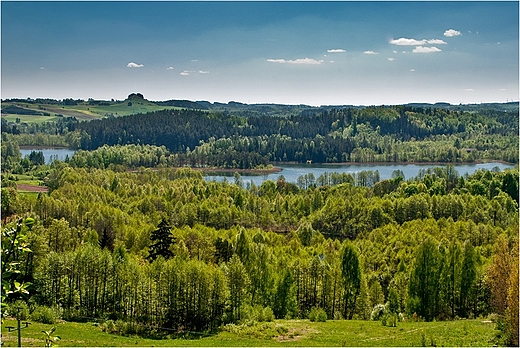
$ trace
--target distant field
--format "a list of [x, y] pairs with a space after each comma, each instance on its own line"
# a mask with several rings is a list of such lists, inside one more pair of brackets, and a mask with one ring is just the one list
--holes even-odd
[[10, 122], [16, 122], [17, 119], [20, 119], [20, 122], [25, 123], [39, 123], [56, 121], [59, 118], [55, 116], [27, 115], [6, 114], [2, 114], [2, 118]]
[[[157, 340], [120, 336], [102, 332], [95, 323], [73, 323], [63, 322], [53, 325], [34, 323], [22, 331], [22, 346], [43, 346], [43, 330], [49, 330], [52, 326], [56, 326], [55, 335], [60, 336], [59, 346], [210, 346], [218, 347], [235, 346], [400, 346], [492, 346], [495, 333], [494, 324], [483, 320], [465, 320], [445, 322], [412, 323], [414, 322], [398, 323], [397, 327], [385, 327], [378, 321], [328, 321], [324, 323], [313, 323], [308, 320], [277, 320], [271, 323], [260, 323], [253, 326], [235, 326], [233, 332], [224, 331], [197, 339], [165, 339]], [[15, 321], [7, 319], [2, 326], [2, 339], [4, 346], [16, 346], [17, 342], [16, 332], [9, 333], [5, 326], [16, 326]]]
[[37, 123], [55, 121], [59, 119], [60, 115], [64, 117], [75, 117], [80, 120], [89, 120], [112, 116], [126, 116], [139, 113], [144, 113], [167, 109], [179, 109], [178, 107], [166, 106], [159, 106], [146, 100], [140, 99], [133, 99], [120, 102], [114, 102], [107, 105], [90, 105], [86, 103], [75, 105], [57, 105], [20, 103], [10, 103], [12, 102], [3, 103], [3, 107], [16, 106], [24, 109], [41, 113], [49, 113], [51, 116], [35, 115], [7, 114], [2, 114], [2, 118], [14, 123], [19, 118], [20, 122], [31, 123]]

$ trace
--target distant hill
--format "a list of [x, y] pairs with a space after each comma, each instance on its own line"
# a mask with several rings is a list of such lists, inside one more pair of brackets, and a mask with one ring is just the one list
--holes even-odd
[[[363, 109], [369, 106], [359, 105], [325, 105], [321, 106], [274, 104], [265, 103], [259, 104], [250, 104], [234, 101], [226, 103], [199, 100], [195, 101], [170, 99], [165, 101], [148, 101], [142, 93], [132, 93], [124, 100], [80, 100], [66, 99], [62, 100], [48, 99], [10, 99], [2, 101], [2, 117], [10, 121], [20, 118], [22, 122], [34, 122], [36, 114], [54, 117], [74, 117], [79, 120], [89, 120], [108, 117], [116, 117], [157, 111], [167, 109], [186, 109], [206, 111], [216, 111], [243, 117], [261, 117], [265, 116], [280, 117], [304, 116], [332, 110], [353, 109]], [[486, 110], [506, 112], [519, 111], [519, 102], [470, 104], [452, 104], [445, 102], [432, 103], [409, 103], [404, 105], [409, 107], [431, 109], [442, 109], [454, 111], [463, 111], [474, 112]]]

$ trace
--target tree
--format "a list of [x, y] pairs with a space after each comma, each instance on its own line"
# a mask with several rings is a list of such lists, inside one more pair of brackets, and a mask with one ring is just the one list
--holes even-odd
[[467, 317], [470, 306], [471, 301], [470, 296], [474, 293], [472, 290], [475, 285], [477, 274], [475, 255], [474, 248], [467, 240], [464, 244], [462, 264], [461, 268], [460, 289], [460, 317]]
[[29, 294], [27, 288], [30, 284], [24, 282], [25, 275], [21, 272], [20, 265], [26, 255], [32, 252], [29, 247], [25, 234], [23, 230], [24, 225], [31, 225], [34, 221], [31, 217], [23, 221], [23, 219], [18, 220], [16, 227], [7, 227], [3, 229], [1, 241], [1, 270], [2, 274], [1, 285], [1, 297], [2, 309], [6, 304], [6, 299], [13, 299]]
[[439, 280], [440, 253], [434, 241], [429, 237], [418, 248], [414, 264], [411, 272], [409, 284], [409, 295], [411, 299], [409, 307], [411, 312], [416, 312], [422, 317], [429, 321], [433, 319], [436, 315], [437, 300], [438, 292], [437, 292]]
[[292, 318], [296, 317], [298, 309], [297, 306], [296, 294], [296, 290], [293, 277], [291, 271], [287, 268], [283, 273], [283, 274], [277, 285], [274, 299], [274, 303], [273, 310], [276, 317], [280, 319], [287, 317]]
[[517, 347], [519, 344], [519, 268], [518, 245], [518, 241], [515, 242], [515, 247], [513, 248], [515, 257], [513, 257], [511, 270], [509, 280], [509, 288], [507, 302], [508, 300], [508, 306], [506, 312], [506, 320], [509, 325], [509, 329], [511, 333], [510, 342], [513, 346]]
[[519, 201], [519, 191], [518, 174], [514, 175], [512, 171], [508, 171], [504, 176], [502, 182], [502, 190], [509, 195], [518, 203]]
[[398, 313], [399, 311], [399, 300], [397, 291], [393, 288], [392, 287], [389, 291], [388, 302], [388, 308], [391, 314], [392, 313]]
[[234, 254], [231, 258], [229, 263], [225, 269], [225, 271], [228, 281], [230, 297], [230, 308], [232, 320], [236, 321], [240, 321], [240, 309], [244, 300], [246, 293], [247, 287], [249, 283], [249, 279], [245, 268], [237, 254]]
[[356, 301], [360, 291], [361, 281], [361, 270], [359, 262], [358, 254], [353, 244], [349, 241], [347, 241], [343, 249], [341, 259], [341, 269], [343, 284], [343, 291], [344, 289], [343, 297], [344, 305], [343, 312], [344, 318], [351, 319], [355, 311]]
[[489, 286], [491, 290], [491, 297], [490, 301], [493, 309], [496, 314], [504, 315], [507, 307], [507, 301], [508, 289], [507, 285], [511, 272], [511, 257], [508, 250], [507, 239], [504, 235], [500, 235], [495, 246], [496, 250], [490, 265], [487, 270], [487, 278]]
[[153, 231], [150, 238], [152, 243], [150, 246], [148, 258], [152, 260], [152, 261], [156, 259], [160, 256], [164, 257], [166, 260], [174, 256], [170, 248], [174, 241], [175, 240], [170, 230], [171, 228], [163, 218], [156, 230]]
[[442, 272], [440, 281], [442, 284], [442, 290], [441, 294], [443, 298], [443, 303], [449, 308], [451, 318], [454, 318], [459, 307], [461, 284], [460, 286], [461, 274], [461, 250], [459, 242], [455, 240], [449, 245], [446, 256], [445, 265]]

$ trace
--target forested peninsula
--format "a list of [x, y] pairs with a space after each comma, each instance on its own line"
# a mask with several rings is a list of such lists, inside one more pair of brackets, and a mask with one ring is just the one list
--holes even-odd
[[[180, 106], [156, 103], [146, 107], [172, 107], [125, 116], [111, 115], [85, 121], [65, 114], [50, 122], [35, 121], [56, 104], [41, 102], [42, 115], [18, 114], [18, 122], [2, 116], [2, 314], [12, 316], [21, 307], [33, 321], [97, 321], [104, 332], [162, 338], [175, 333], [236, 331], [254, 323], [288, 319], [333, 320], [376, 320], [389, 327], [412, 321], [447, 321], [469, 319], [491, 320], [497, 328], [493, 344], [518, 344], [518, 281], [519, 181], [518, 168], [503, 170], [479, 170], [470, 175], [460, 175], [451, 164], [464, 162], [499, 161], [518, 164], [518, 109], [408, 105], [363, 107], [279, 108], [287, 114], [269, 114], [241, 105], [213, 106], [199, 102]], [[440, 164], [407, 179], [397, 170], [390, 179], [333, 173], [297, 185], [281, 176], [258, 185], [245, 181], [238, 173], [228, 182], [206, 181], [200, 172], [191, 168], [266, 169], [281, 162], [312, 163], [434, 162]], [[78, 150], [72, 157], [48, 165], [37, 151], [22, 159], [20, 145], [69, 147]], [[10, 105], [31, 110], [30, 101], [10, 101]], [[44, 192], [22, 191], [20, 184], [45, 188]], [[91, 102], [88, 112], [110, 107]], [[133, 96], [133, 108], [143, 97]], [[130, 107], [127, 100], [116, 107]]]

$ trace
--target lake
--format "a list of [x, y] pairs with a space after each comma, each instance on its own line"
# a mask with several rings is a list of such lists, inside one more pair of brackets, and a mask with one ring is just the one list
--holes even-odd
[[[356, 174], [362, 171], [379, 171], [381, 180], [391, 178], [392, 174], [395, 170], [401, 170], [404, 174], [406, 180], [417, 176], [420, 170], [436, 167], [446, 167], [442, 164], [386, 164], [337, 164], [315, 165], [296, 164], [292, 165], [280, 165], [281, 171], [279, 172], [266, 175], [242, 175], [242, 180], [245, 184], [252, 182], [259, 187], [265, 180], [271, 180], [275, 181], [282, 174], [287, 182], [296, 183], [299, 176], [312, 173], [316, 179], [325, 172], [332, 173], [332, 172]], [[490, 170], [497, 166], [500, 171], [509, 168], [514, 168], [514, 165], [501, 163], [492, 163], [470, 164], [453, 164], [459, 175], [471, 174], [480, 169], [485, 169]], [[231, 182], [235, 182], [232, 173], [225, 175], [211, 175], [205, 176], [206, 180], [222, 181], [225, 179]]]
[[28, 156], [32, 151], [43, 152], [44, 157], [45, 159], [45, 163], [48, 164], [52, 163], [54, 160], [58, 159], [64, 161], [68, 155], [70, 158], [77, 151], [64, 148], [45, 148], [41, 149], [35, 148], [21, 148], [20, 151], [23, 157]]
[[[316, 179], [322, 174], [326, 172], [333, 173], [331, 172], [356, 174], [362, 171], [374, 171], [378, 170], [381, 179], [389, 179], [395, 170], [401, 170], [404, 174], [406, 180], [417, 176], [420, 170], [436, 167], [443, 167], [446, 165], [438, 164], [386, 164], [328, 164], [324, 165], [296, 164], [286, 164], [278, 166], [282, 169], [280, 172], [264, 175], [242, 175], [242, 179], [244, 183], [248, 183], [252, 182], [259, 187], [266, 180], [271, 180], [276, 181], [279, 176], [283, 175], [288, 182], [296, 183], [299, 176], [312, 173]], [[67, 156], [71, 157], [76, 151], [64, 148], [48, 148], [44, 149], [30, 148], [20, 149], [22, 156], [27, 156], [33, 151], [42, 151], [45, 158], [46, 163], [51, 163], [57, 159], [64, 161]], [[514, 168], [514, 165], [501, 163], [494, 163], [468, 164], [453, 164], [459, 175], [471, 174], [480, 169], [485, 169], [490, 170], [497, 166], [501, 171], [508, 168]], [[204, 177], [208, 181], [221, 181], [226, 180], [234, 182], [233, 173], [225, 173], [228, 175], [208, 175]]]

